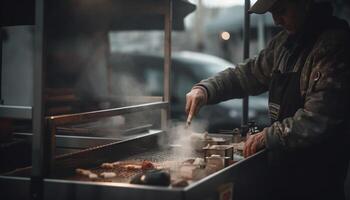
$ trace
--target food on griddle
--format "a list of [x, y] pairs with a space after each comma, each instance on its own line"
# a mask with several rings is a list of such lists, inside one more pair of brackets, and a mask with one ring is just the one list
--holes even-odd
[[161, 170], [149, 170], [142, 173], [136, 175], [131, 179], [130, 183], [135, 184], [147, 185], [164, 186], [169, 186], [170, 184], [170, 175], [168, 172]]
[[101, 166], [101, 168], [108, 169], [113, 169], [121, 164], [119, 163], [121, 162], [114, 162], [112, 163], [103, 163]]
[[103, 163], [101, 166], [101, 168], [108, 169], [113, 169], [114, 167], [113, 163]]
[[113, 163], [103, 163], [101, 166], [101, 168], [108, 169], [113, 169], [114, 167]]
[[87, 176], [92, 173], [90, 170], [80, 169], [82, 168], [77, 168], [76, 171], [77, 174], [83, 175]]
[[110, 170], [113, 169], [117, 169], [117, 168], [121, 169], [125, 169], [130, 171], [137, 170], [147, 170], [156, 169], [156, 167], [151, 161], [145, 160], [141, 162], [143, 163], [138, 162], [132, 163], [119, 162], [107, 163], [103, 163], [101, 166], [101, 168]]
[[180, 166], [179, 173], [181, 178], [188, 179], [193, 179], [194, 172], [197, 168], [196, 166], [187, 164], [188, 165], [184, 165]]
[[211, 146], [212, 145], [226, 145], [230, 144], [230, 141], [231, 140], [220, 137], [215, 137], [209, 136], [209, 134], [207, 132], [203, 133], [194, 133], [193, 131], [190, 137], [191, 145], [197, 152], [202, 152], [204, 147], [208, 146], [207, 145]]
[[88, 175], [89, 179], [97, 179], [98, 177], [98, 175], [94, 173], [91, 173]]
[[[202, 134], [197, 134], [191, 138], [192, 142], [196, 141], [198, 145], [202, 146], [204, 159], [197, 153], [193, 155], [200, 156], [185, 159], [184, 157], [163, 160], [159, 159], [156, 163], [149, 160], [134, 159], [108, 163], [108, 162], [101, 164], [98, 168], [94, 168], [90, 170], [82, 169], [76, 169], [76, 173], [80, 175], [75, 177], [79, 180], [86, 180], [104, 182], [129, 182], [135, 184], [166, 186], [171, 185], [174, 187], [185, 187], [192, 182], [200, 179], [210, 174], [220, 170], [233, 163], [233, 150], [237, 151], [243, 147], [245, 143], [237, 143], [226, 145], [216, 144], [224, 141], [223, 139], [209, 137], [207, 133]], [[170, 173], [173, 179], [170, 181]], [[203, 148], [203, 144], [207, 146]], [[207, 141], [212, 141], [212, 144]]]
[[106, 178], [111, 178], [116, 177], [116, 173], [112, 172], [102, 172], [100, 175], [101, 177]]
[[212, 146], [207, 146], [203, 148], [205, 157], [210, 157], [212, 155], [219, 155], [223, 157], [228, 157], [232, 159], [233, 159], [234, 148], [233, 145], [210, 145]]
[[205, 162], [203, 158], [196, 158], [192, 159], [189, 159], [183, 162], [179, 169], [179, 175], [182, 179], [191, 180], [197, 180], [202, 178], [206, 176], [207, 174], [207, 173], [204, 168], [205, 168]]
[[76, 171], [77, 174], [81, 175], [86, 176], [91, 179], [97, 179], [98, 177], [98, 175], [94, 173], [89, 170], [88, 170], [77, 168]]
[[124, 165], [123, 167], [128, 170], [140, 170], [142, 166], [141, 165], [131, 164], [126, 164], [128, 165]]
[[192, 164], [195, 165], [202, 167], [205, 167], [205, 162], [203, 158], [195, 158]]
[[197, 180], [202, 178], [206, 176], [207, 173], [205, 169], [198, 167], [200, 166], [192, 165], [181, 165], [179, 169], [179, 175], [182, 179], [191, 180]]
[[153, 163], [147, 160], [145, 160], [142, 162], [141, 169], [144, 170], [151, 170], [156, 168]]
[[206, 169], [208, 173], [213, 173], [222, 169], [225, 167], [225, 157], [223, 157], [219, 155], [211, 155], [211, 156], [206, 158], [207, 162], [206, 166], [205, 170]]

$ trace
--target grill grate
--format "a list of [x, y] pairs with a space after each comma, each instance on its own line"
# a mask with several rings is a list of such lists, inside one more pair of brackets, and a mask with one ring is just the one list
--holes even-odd
[[[162, 149], [154, 149], [143, 153], [128, 157], [129, 158], [118, 160], [112, 161], [110, 162], [115, 162], [120, 161], [123, 165], [132, 164], [140, 165], [145, 160], [151, 161], [153, 163], [158, 166], [160, 166], [171, 173], [172, 181], [175, 181], [177, 177], [177, 170], [181, 163], [188, 159], [198, 157], [203, 157], [203, 153], [194, 152], [190, 155], [186, 157], [179, 156], [178, 151], [180, 150], [176, 148], [164, 148]], [[99, 174], [103, 172], [112, 172], [116, 173], [116, 177], [103, 179], [105, 178], [90, 179], [87, 177], [82, 175], [76, 174], [67, 179], [73, 180], [86, 181], [107, 182], [111, 182], [128, 183], [133, 176], [143, 171], [140, 169], [132, 169], [132, 170], [121, 167], [116, 167], [112, 169], [104, 169], [99, 167], [88, 169], [95, 174]]]

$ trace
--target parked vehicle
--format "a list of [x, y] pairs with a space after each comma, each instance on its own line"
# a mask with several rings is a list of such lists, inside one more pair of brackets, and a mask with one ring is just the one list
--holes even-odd
[[[173, 53], [172, 57], [171, 76], [171, 117], [173, 121], [185, 122], [187, 116], [185, 112], [186, 94], [190, 90], [193, 85], [201, 80], [209, 77], [229, 67], [235, 67], [234, 64], [215, 56], [193, 52], [184, 51]], [[112, 67], [115, 80], [124, 79], [122, 83], [114, 84], [114, 90], [118, 93], [122, 92], [124, 96], [132, 95], [132, 92], [142, 92], [142, 95], [157, 96], [161, 96], [163, 89], [163, 57], [160, 55], [154, 55], [142, 53], [113, 53], [110, 58], [110, 63]], [[241, 100], [229, 100], [216, 105], [204, 106], [194, 120], [193, 123], [194, 128], [198, 131], [206, 130], [210, 132], [218, 132], [221, 130], [230, 130], [241, 126], [242, 105]], [[253, 120], [261, 127], [269, 123], [267, 115], [267, 98], [265, 93], [264, 95], [251, 97], [250, 102], [249, 116]], [[136, 87], [129, 87], [134, 84]], [[127, 80], [132, 76], [132, 80]]]

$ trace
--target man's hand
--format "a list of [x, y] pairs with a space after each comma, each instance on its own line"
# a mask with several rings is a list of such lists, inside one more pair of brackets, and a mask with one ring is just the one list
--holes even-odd
[[244, 157], [246, 157], [250, 156], [254, 154], [260, 150], [264, 148], [265, 148], [265, 132], [263, 131], [256, 134], [250, 135], [247, 136], [247, 139], [245, 143], [243, 153]]
[[192, 116], [196, 115], [201, 107], [202, 105], [206, 104], [207, 100], [207, 95], [204, 88], [198, 88], [194, 87], [190, 92], [186, 94], [186, 104], [185, 111], [191, 119], [192, 117]]

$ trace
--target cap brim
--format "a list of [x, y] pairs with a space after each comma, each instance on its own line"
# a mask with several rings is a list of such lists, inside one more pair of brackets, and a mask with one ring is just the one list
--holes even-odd
[[257, 0], [257, 1], [248, 11], [249, 14], [254, 13], [259, 14], [263, 14], [267, 12], [277, 1], [278, 0]]

